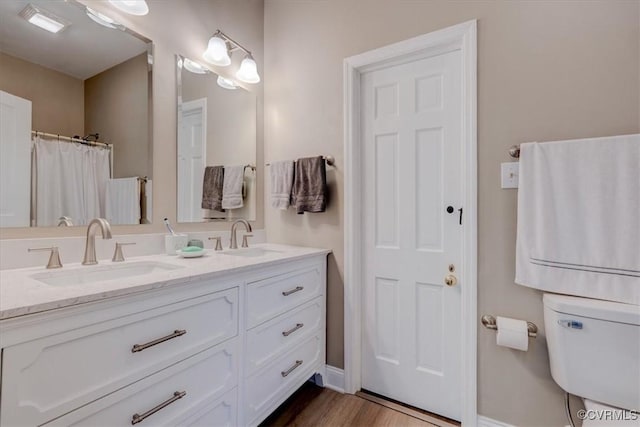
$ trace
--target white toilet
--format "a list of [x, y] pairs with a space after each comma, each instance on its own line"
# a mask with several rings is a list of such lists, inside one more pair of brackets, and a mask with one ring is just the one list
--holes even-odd
[[[587, 412], [583, 426], [615, 426], [640, 425], [640, 418], [637, 414], [621, 411], [621, 409], [640, 411], [640, 306], [578, 297], [552, 294], [543, 294], [544, 319], [552, 377], [561, 388], [570, 393], [583, 398]], [[595, 419], [600, 414], [613, 414], [614, 410], [621, 420], [610, 420]]]

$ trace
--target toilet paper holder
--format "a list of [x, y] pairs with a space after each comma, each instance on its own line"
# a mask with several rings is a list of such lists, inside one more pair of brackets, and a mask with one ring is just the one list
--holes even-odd
[[[484, 326], [489, 329], [496, 330], [498, 329], [495, 316], [490, 315], [482, 315], [481, 321]], [[533, 338], [537, 337], [538, 328], [534, 323], [527, 321], [528, 336]]]

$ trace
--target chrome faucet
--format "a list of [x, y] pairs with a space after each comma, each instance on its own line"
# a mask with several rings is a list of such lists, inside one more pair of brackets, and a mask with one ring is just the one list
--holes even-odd
[[252, 228], [250, 224], [244, 219], [239, 219], [234, 222], [233, 223], [231, 227], [231, 232], [230, 249], [238, 249], [236, 233], [236, 230], [238, 223], [242, 223], [244, 225], [247, 232], [252, 232]]
[[111, 239], [112, 237], [110, 224], [105, 218], [95, 218], [88, 225], [84, 257], [82, 264], [85, 265], [90, 265], [97, 264], [95, 245], [96, 226], [99, 226], [101, 230], [103, 239]]

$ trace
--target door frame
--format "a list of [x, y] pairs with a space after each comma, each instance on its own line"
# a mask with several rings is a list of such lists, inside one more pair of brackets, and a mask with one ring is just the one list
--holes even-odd
[[345, 227], [344, 250], [345, 275], [344, 282], [344, 370], [345, 392], [354, 393], [361, 389], [362, 283], [362, 240], [361, 218], [364, 213], [361, 196], [363, 187], [362, 176], [362, 142], [360, 134], [360, 87], [361, 75], [366, 72], [458, 50], [462, 53], [463, 98], [462, 149], [465, 168], [463, 172], [465, 221], [467, 225], [463, 233], [463, 275], [465, 282], [462, 291], [462, 390], [462, 423], [466, 426], [475, 426], [477, 422], [477, 192], [477, 20], [466, 22], [344, 59], [344, 118], [345, 202], [344, 215]]
[[[180, 137], [182, 130], [182, 121], [185, 113], [188, 113], [195, 110], [201, 110], [202, 114], [202, 126], [203, 148], [202, 150], [204, 167], [206, 167], [207, 143], [207, 123], [208, 119], [207, 112], [207, 97], [199, 98], [189, 101], [182, 102], [178, 110], [177, 131], [177, 143], [176, 156], [177, 160], [176, 171], [176, 176], [179, 176], [180, 148]], [[179, 206], [176, 206], [176, 222], [180, 222], [179, 217]], [[176, 186], [176, 200], [179, 200], [179, 190], [180, 192], [179, 183]], [[198, 221], [198, 219], [192, 219], [187, 222]]]

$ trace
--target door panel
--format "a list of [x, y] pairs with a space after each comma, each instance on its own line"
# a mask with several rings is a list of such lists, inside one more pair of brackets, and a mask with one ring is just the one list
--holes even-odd
[[[361, 130], [363, 138], [363, 261], [363, 289], [362, 384], [363, 388], [459, 421], [461, 414], [461, 289], [465, 279], [456, 271], [458, 286], [444, 286], [444, 277], [449, 273], [449, 265], [462, 266], [462, 227], [459, 216], [463, 198], [462, 177], [462, 101], [461, 56], [459, 50], [366, 73], [361, 78]], [[445, 210], [450, 204], [454, 208], [451, 214]]]
[[206, 98], [193, 101], [183, 102], [182, 107], [181, 123], [179, 125], [178, 156], [178, 222], [202, 222], [203, 215], [201, 207], [204, 171], [206, 158]]
[[0, 227], [30, 227], [31, 175], [31, 144], [30, 140], [32, 119], [32, 102], [0, 90]]

